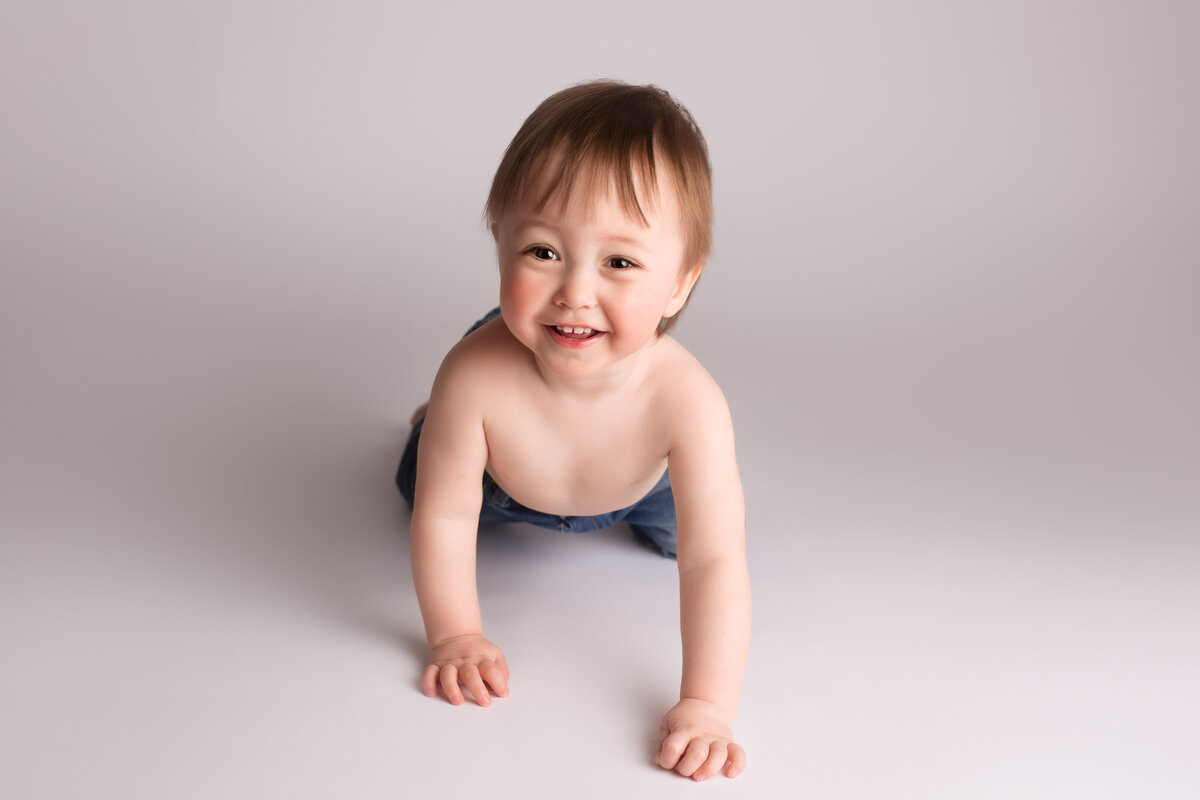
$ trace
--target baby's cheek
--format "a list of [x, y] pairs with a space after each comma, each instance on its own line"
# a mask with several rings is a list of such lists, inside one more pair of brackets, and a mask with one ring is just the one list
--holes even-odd
[[530, 282], [521, 280], [514, 275], [501, 280], [500, 299], [501, 308], [506, 317], [526, 311], [536, 304], [538, 295], [537, 286]]
[[665, 304], [659, 297], [647, 294], [635, 296], [628, 299], [624, 305], [625, 315], [631, 322], [636, 320], [638, 325], [651, 325], [656, 328], [662, 317]]

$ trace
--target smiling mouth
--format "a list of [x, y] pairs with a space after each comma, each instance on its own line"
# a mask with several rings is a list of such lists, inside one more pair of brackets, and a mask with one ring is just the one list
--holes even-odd
[[603, 336], [605, 332], [586, 327], [568, 326], [547, 325], [546, 328], [556, 338], [570, 342], [583, 342]]

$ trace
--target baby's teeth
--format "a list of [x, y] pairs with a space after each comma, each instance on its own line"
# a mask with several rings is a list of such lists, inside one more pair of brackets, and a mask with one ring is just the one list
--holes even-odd
[[583, 334], [590, 334], [593, 329], [587, 328], [558, 326], [559, 330], [564, 333]]

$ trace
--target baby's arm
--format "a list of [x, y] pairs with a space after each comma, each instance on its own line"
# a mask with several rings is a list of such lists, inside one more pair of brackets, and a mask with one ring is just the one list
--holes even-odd
[[661, 728], [658, 764], [700, 781], [723, 771], [734, 778], [745, 768], [745, 752], [734, 742], [730, 725], [737, 710], [749, 645], [751, 622], [751, 595], [745, 555], [744, 500], [735, 457], [732, 425], [724, 398], [713, 383], [710, 390], [693, 396], [697, 403], [682, 416], [681, 434], [671, 448], [669, 463], [678, 524], [678, 566], [680, 579], [683, 668], [679, 703], [665, 716]]
[[479, 705], [490, 705], [489, 687], [496, 696], [507, 697], [509, 672], [501, 650], [484, 638], [475, 579], [477, 528], [482, 495], [481, 478], [488, 457], [477, 393], [464, 377], [463, 354], [454, 350], [446, 359], [435, 381], [419, 444], [418, 471], [411, 528], [412, 566], [415, 586], [432, 655], [421, 680], [425, 695], [436, 696], [439, 682], [451, 704], [459, 705], [465, 702], [459, 684], [466, 685]]

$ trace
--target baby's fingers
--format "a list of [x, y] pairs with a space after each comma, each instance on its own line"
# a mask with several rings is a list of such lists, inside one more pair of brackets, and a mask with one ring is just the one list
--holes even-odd
[[691, 775], [695, 781], [702, 781], [719, 773], [726, 763], [727, 757], [727, 748], [724, 742], [716, 741], [709, 748], [707, 757], [700, 767]]
[[465, 703], [464, 699], [458, 684], [458, 670], [453, 664], [443, 666], [440, 672], [441, 684], [448, 700], [454, 705], [461, 705]]
[[725, 775], [729, 778], [736, 778], [745, 768], [747, 759], [744, 749], [739, 745], [735, 743], [730, 743], [728, 750], [728, 758], [727, 762], [728, 766], [725, 771]]
[[439, 673], [439, 667], [435, 664], [430, 664], [425, 669], [422, 678], [422, 689], [424, 694], [428, 697], [436, 697], [437, 693], [437, 681]]
[[489, 661], [485, 661], [480, 666], [479, 671], [482, 677], [491, 688], [493, 693], [499, 697], [507, 697], [509, 692], [507, 684], [508, 674], [506, 669], [503, 664], [499, 664]]
[[670, 770], [675, 768], [690, 741], [687, 737], [679, 734], [665, 736], [661, 742], [657, 763], [664, 768]]
[[489, 706], [491, 703], [491, 698], [481, 676], [478, 668], [473, 664], [466, 664], [461, 671], [461, 677], [462, 683], [466, 686], [473, 696], [477, 704], [481, 706]]
[[707, 742], [701, 739], [693, 739], [675, 767], [675, 771], [682, 776], [692, 776], [705, 762], [709, 755], [709, 748]]

